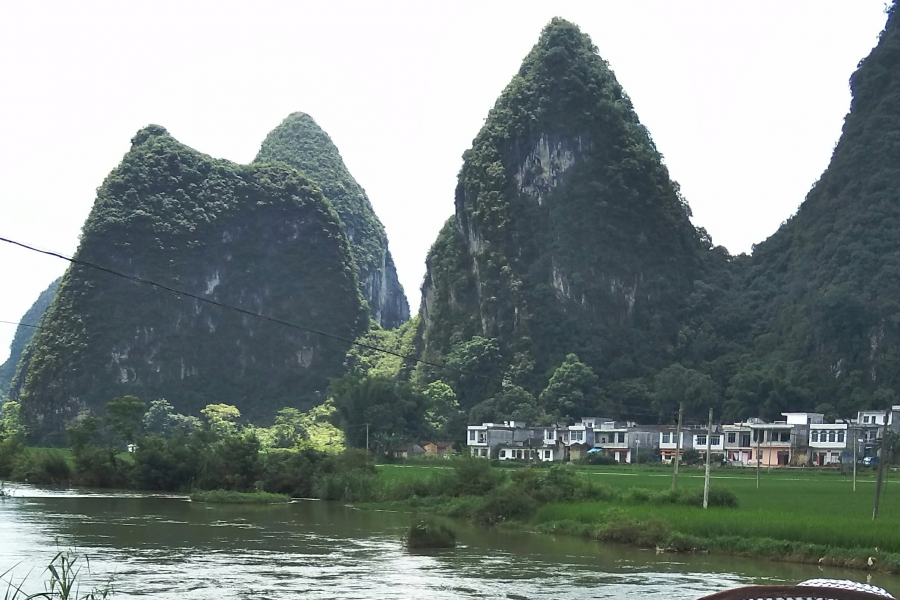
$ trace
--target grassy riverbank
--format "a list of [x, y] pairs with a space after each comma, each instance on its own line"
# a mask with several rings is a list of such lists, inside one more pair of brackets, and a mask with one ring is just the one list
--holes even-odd
[[291, 502], [290, 496], [283, 494], [276, 494], [264, 492], [252, 492], [246, 493], [222, 490], [216, 490], [212, 491], [201, 491], [192, 493], [190, 496], [191, 502], [225, 504], [269, 504], [286, 503]]
[[[861, 473], [855, 493], [849, 477], [833, 472], [791, 470], [763, 472], [758, 490], [753, 470], [719, 469], [713, 472], [712, 489], [726, 492], [736, 500], [737, 506], [714, 506], [706, 511], [695, 504], [703, 484], [702, 469], [685, 469], [679, 479], [679, 495], [671, 495], [671, 469], [654, 467], [567, 468], [576, 481], [584, 484], [582, 488], [568, 493], [569, 497], [554, 502], [544, 487], [560, 486], [560, 482], [538, 482], [544, 469], [496, 469], [507, 472], [496, 489], [478, 497], [429, 495], [429, 489], [438, 490], [437, 482], [450, 476], [447, 468], [384, 466], [380, 468], [385, 487], [384, 497], [400, 500], [397, 505], [484, 521], [545, 532], [581, 535], [601, 540], [681, 551], [705, 551], [873, 569], [900, 573], [900, 486], [897, 477], [887, 478], [877, 521], [872, 521], [874, 473]], [[506, 502], [505, 514], [489, 516], [489, 504]], [[524, 471], [536, 471], [538, 475], [520, 475]], [[579, 486], [566, 478], [561, 484]]]

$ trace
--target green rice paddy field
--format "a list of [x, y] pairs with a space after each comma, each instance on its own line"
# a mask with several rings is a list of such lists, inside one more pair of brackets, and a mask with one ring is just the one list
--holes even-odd
[[[762, 538], [850, 549], [877, 549], [884, 552], [900, 553], [900, 477], [895, 473], [885, 476], [878, 521], [872, 521], [875, 481], [874, 471], [859, 472], [856, 493], [852, 489], [851, 476], [835, 472], [791, 469], [762, 471], [760, 486], [757, 490], [755, 470], [723, 468], [713, 470], [711, 487], [731, 489], [739, 498], [739, 508], [702, 508], [682, 505], [645, 503], [632, 505], [622, 501], [552, 504], [541, 507], [528, 523], [538, 526], [559, 522], [602, 523], [610, 519], [611, 509], [616, 518], [628, 518], [640, 521], [655, 518], [664, 521], [673, 532], [705, 538], [737, 537], [745, 539]], [[671, 467], [614, 467], [580, 468], [578, 473], [594, 482], [623, 491], [636, 488], [658, 491], [670, 489], [672, 481]], [[380, 468], [385, 481], [414, 477], [427, 477], [444, 467], [385, 465]], [[682, 467], [679, 476], [679, 490], [703, 489], [703, 470], [695, 467]]]

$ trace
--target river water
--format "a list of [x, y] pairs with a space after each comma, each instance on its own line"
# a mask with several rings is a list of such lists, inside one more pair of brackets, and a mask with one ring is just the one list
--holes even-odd
[[627, 599], [692, 599], [714, 591], [744, 584], [794, 582], [813, 577], [846, 578], [881, 585], [900, 598], [900, 578], [842, 570], [720, 556], [663, 554], [616, 545], [603, 545], [578, 538], [487, 530], [454, 521], [459, 547], [451, 551], [407, 552], [399, 538], [414, 517], [409, 514], [355, 509], [341, 504], [312, 501], [270, 506], [199, 505], [178, 497], [51, 490], [22, 486], [14, 489], [14, 497], [0, 501], [0, 574], [12, 566], [16, 582], [27, 576], [31, 590], [40, 585], [40, 574], [59, 549], [74, 549], [89, 556], [90, 570], [84, 584], [97, 585], [111, 579], [115, 598], [142, 596], [161, 599], [328, 598], [379, 600], [392, 598]]

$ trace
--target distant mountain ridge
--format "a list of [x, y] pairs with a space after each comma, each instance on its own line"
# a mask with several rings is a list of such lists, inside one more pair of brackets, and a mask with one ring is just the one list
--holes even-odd
[[37, 325], [50, 304], [55, 294], [60, 278], [57, 278], [42, 292], [20, 320], [21, 324], [17, 327], [11, 344], [9, 357], [0, 367], [0, 399], [5, 398], [16, 371], [17, 366], [25, 349], [32, 338], [37, 329], [31, 325]]

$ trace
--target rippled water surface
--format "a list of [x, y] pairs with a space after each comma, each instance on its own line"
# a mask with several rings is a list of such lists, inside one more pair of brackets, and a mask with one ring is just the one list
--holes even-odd
[[[752, 583], [796, 582], [810, 577], [835, 577], [867, 581], [867, 573], [717, 556], [692, 556], [663, 554], [572, 538], [485, 530], [454, 521], [460, 547], [452, 551], [409, 552], [400, 544], [400, 535], [414, 517], [403, 513], [360, 510], [337, 504], [313, 501], [271, 506], [230, 506], [198, 504], [176, 497], [55, 491], [21, 486], [12, 499], [0, 500], [0, 572], [12, 567], [17, 581], [29, 575], [34, 582], [58, 549], [76, 549], [90, 557], [90, 583], [99, 584], [112, 578], [115, 597], [144, 596], [163, 599], [250, 598], [330, 598], [380, 600], [387, 598], [636, 599], [693, 599], [716, 590]], [[873, 576], [869, 581], [900, 595], [900, 578]]]

